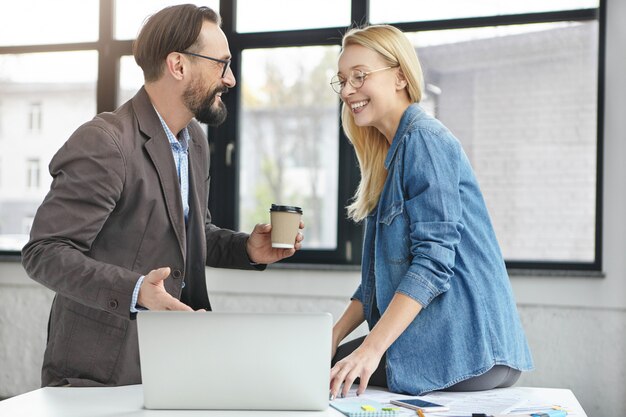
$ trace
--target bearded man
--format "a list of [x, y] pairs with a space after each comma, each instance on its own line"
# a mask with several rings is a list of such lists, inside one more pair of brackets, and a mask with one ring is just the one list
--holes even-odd
[[[237, 84], [230, 67], [231, 54], [218, 14], [209, 8], [186, 4], [165, 8], [149, 18], [141, 30], [133, 48], [136, 62], [143, 70], [145, 83], [135, 96], [113, 112], [100, 114], [77, 129], [50, 162], [51, 188], [35, 216], [29, 241], [22, 251], [22, 263], [30, 277], [56, 292], [50, 314], [47, 343], [42, 371], [42, 386], [111, 386], [141, 383], [135, 315], [142, 310], [211, 310], [205, 279], [205, 266], [264, 270], [265, 265], [292, 255], [301, 246], [302, 234], [298, 235], [293, 249], [271, 249], [269, 224], [257, 224], [250, 235], [219, 228], [212, 224], [208, 204], [209, 180], [209, 153], [206, 135], [197, 121], [216, 126], [224, 121], [227, 113], [220, 96]], [[181, 345], [181, 352], [172, 352], [173, 359], [186, 348]]]

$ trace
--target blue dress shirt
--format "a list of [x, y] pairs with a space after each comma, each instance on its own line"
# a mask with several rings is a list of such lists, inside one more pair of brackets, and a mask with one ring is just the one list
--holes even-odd
[[[188, 154], [190, 137], [187, 127], [183, 128], [178, 135], [178, 139], [171, 131], [159, 113], [155, 110], [170, 143], [178, 176], [181, 194], [185, 223], [188, 219], [189, 209], [189, 185], [188, 180], [189, 176], [188, 165]], [[131, 301], [131, 313], [135, 313], [139, 311], [137, 308], [138, 293], [145, 276], [142, 275], [138, 280], [134, 290]], [[182, 285], [185, 285], [184, 280]]]

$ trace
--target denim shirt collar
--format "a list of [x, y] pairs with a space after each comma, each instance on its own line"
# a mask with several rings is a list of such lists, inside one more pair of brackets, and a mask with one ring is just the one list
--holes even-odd
[[402, 116], [391, 145], [385, 160], [385, 167], [388, 171], [396, 152], [406, 134], [409, 130], [414, 122], [420, 118], [425, 113], [417, 103], [412, 103], [405, 111]]

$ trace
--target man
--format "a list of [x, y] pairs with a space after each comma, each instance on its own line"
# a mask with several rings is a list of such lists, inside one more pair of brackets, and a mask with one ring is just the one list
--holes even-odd
[[[87, 386], [136, 384], [141, 382], [135, 314], [139, 309], [162, 310], [211, 310], [205, 280], [205, 265], [262, 270], [264, 265], [292, 255], [301, 245], [302, 237], [299, 233], [293, 249], [272, 249], [269, 234], [271, 225], [257, 225], [249, 236], [213, 226], [207, 206], [209, 185], [209, 156], [207, 139], [196, 119], [214, 126], [224, 121], [227, 112], [220, 96], [236, 83], [231, 69], [228, 42], [220, 26], [220, 18], [211, 8], [182, 5], [166, 8], [152, 16], [143, 27], [134, 45], [135, 59], [144, 71], [145, 85], [132, 99], [113, 112], [100, 114], [77, 130], [51, 160], [50, 169], [53, 180], [50, 191], [35, 216], [29, 243], [23, 248], [22, 261], [29, 276], [56, 292], [51, 311], [42, 375], [42, 386], [59, 385]], [[183, 349], [172, 353], [172, 367]]]

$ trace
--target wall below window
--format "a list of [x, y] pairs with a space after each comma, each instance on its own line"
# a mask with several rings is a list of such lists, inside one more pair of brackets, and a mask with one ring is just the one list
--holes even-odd
[[[518, 307], [534, 358], [536, 369], [523, 375], [517, 385], [522, 386], [569, 388], [574, 392], [589, 416], [604, 415], [626, 415], [626, 404], [622, 400], [623, 390], [626, 385], [626, 310], [622, 308], [583, 307], [544, 305], [521, 302]], [[341, 314], [358, 282], [358, 272], [331, 272], [272, 269], [261, 272], [208, 269], [208, 284], [214, 311], [280, 312], [287, 311], [328, 311], [336, 318]], [[0, 268], [0, 399], [39, 388], [40, 371], [45, 343], [47, 319], [53, 293], [29, 279], [18, 264], [1, 263]], [[363, 335], [367, 330], [362, 326], [353, 335]], [[563, 285], [572, 280], [564, 277]], [[518, 278], [513, 278], [514, 287]]]
[[40, 374], [47, 333], [47, 319], [53, 297], [53, 292], [30, 280], [18, 264], [0, 263], [0, 399], [23, 393], [38, 388], [40, 384]]

